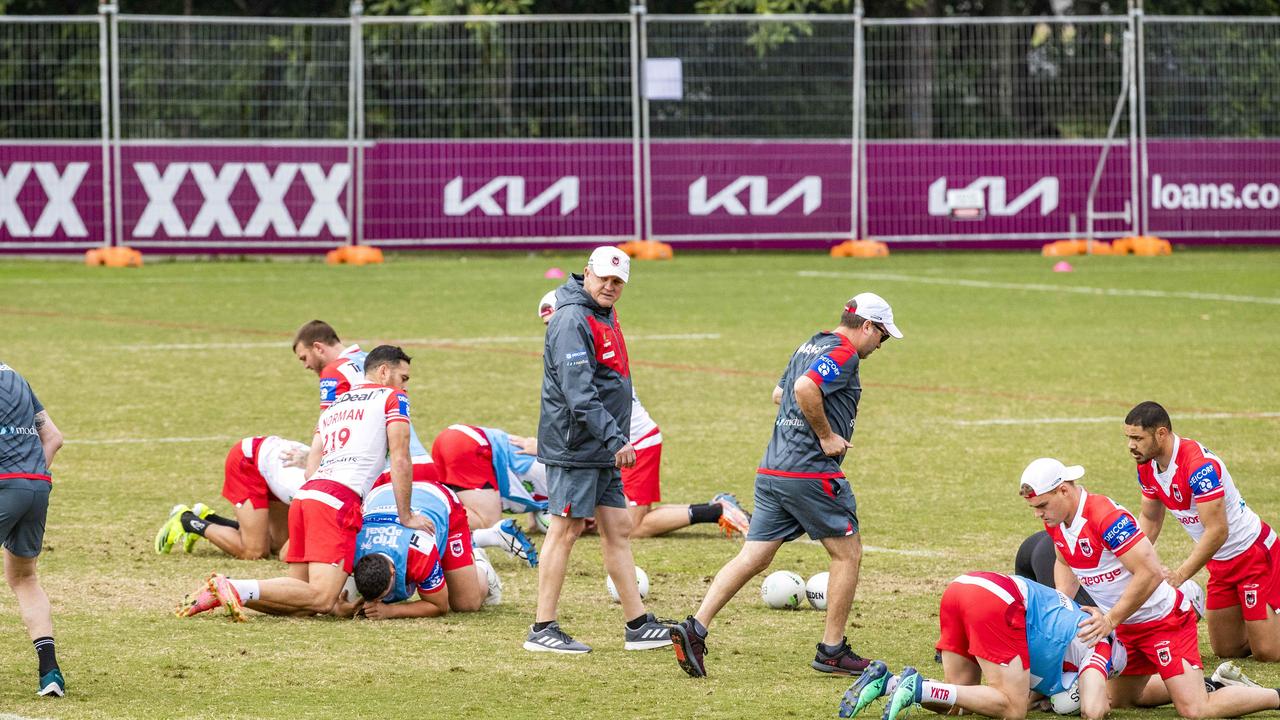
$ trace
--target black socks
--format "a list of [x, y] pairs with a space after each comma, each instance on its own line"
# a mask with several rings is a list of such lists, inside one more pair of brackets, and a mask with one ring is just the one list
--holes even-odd
[[38, 656], [39, 668], [38, 672], [42, 676], [51, 670], [58, 668], [55, 653], [55, 646], [53, 637], [45, 636], [34, 640], [33, 643]]
[[539, 632], [545, 629], [555, 621], [547, 621], [545, 622], [535, 622], [532, 627], [534, 632]]
[[181, 514], [180, 521], [185, 531], [204, 536], [206, 530], [209, 525], [219, 525], [239, 530], [239, 522], [211, 513], [202, 519], [193, 512], [188, 511]]
[[707, 504], [689, 505], [689, 516], [690, 524], [713, 523], [719, 520], [723, 512], [723, 507], [718, 503]]

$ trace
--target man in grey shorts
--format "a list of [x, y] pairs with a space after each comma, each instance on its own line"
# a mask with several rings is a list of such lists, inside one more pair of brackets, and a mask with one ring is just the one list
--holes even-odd
[[16, 597], [22, 618], [38, 655], [38, 694], [42, 696], [64, 696], [65, 682], [56, 660], [50, 602], [37, 577], [37, 558], [41, 550], [51, 487], [50, 463], [64, 440], [26, 380], [16, 371], [0, 361], [0, 541], [3, 545], [5, 576]]
[[718, 572], [696, 614], [671, 629], [677, 663], [692, 677], [705, 677], [705, 642], [712, 619], [751, 578], [768, 568], [781, 545], [806, 533], [822, 543], [831, 558], [825, 631], [811, 667], [820, 672], [859, 676], [869, 663], [851, 650], [844, 633], [857, 582], [861, 553], [856, 501], [840, 467], [852, 437], [860, 394], [859, 364], [890, 337], [902, 339], [887, 301], [873, 293], [861, 293], [847, 302], [837, 329], [812, 336], [794, 352], [772, 396], [779, 408], [773, 433], [755, 479], [754, 512], [742, 551]]
[[594, 249], [582, 275], [574, 275], [556, 292], [555, 312], [546, 330], [537, 457], [546, 466], [550, 522], [540, 557], [536, 618], [522, 647], [529, 651], [585, 654], [592, 649], [568, 635], [556, 622], [558, 602], [570, 553], [588, 518], [594, 517], [600, 537], [605, 568], [617, 588], [625, 617], [624, 650], [646, 650], [670, 645], [670, 629], [645, 610], [639, 594], [629, 536], [632, 526], [622, 486], [620, 468], [634, 466], [636, 454], [629, 440], [632, 387], [626, 346], [614, 308], [629, 278], [630, 257], [611, 245]]

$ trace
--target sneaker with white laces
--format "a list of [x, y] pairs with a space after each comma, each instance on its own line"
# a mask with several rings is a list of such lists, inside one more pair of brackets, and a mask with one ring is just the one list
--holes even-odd
[[538, 564], [538, 554], [536, 548], [514, 519], [509, 518], [504, 520], [496, 526], [504, 541], [503, 549], [509, 555], [527, 561], [532, 568], [536, 568]]
[[717, 523], [727, 536], [732, 536], [735, 532], [744, 536], [748, 533], [751, 516], [739, 503], [735, 495], [728, 493], [719, 493], [712, 499], [711, 504], [720, 505], [723, 511]]
[[574, 639], [560, 628], [557, 622], [552, 621], [547, 627], [537, 632], [532, 627], [523, 645], [524, 649], [535, 652], [552, 652], [566, 654], [582, 654], [591, 652], [591, 647]]
[[673, 622], [662, 622], [652, 613], [646, 613], [646, 623], [635, 629], [625, 626], [624, 641], [624, 650], [647, 650], [665, 647], [672, 644], [671, 634]]
[[874, 701], [888, 694], [887, 689], [888, 682], [892, 675], [884, 662], [877, 660], [871, 662], [858, 678], [844, 694], [838, 709], [838, 716], [842, 718], [851, 718], [855, 717]]
[[1231, 661], [1225, 661], [1214, 670], [1211, 676], [1212, 681], [1223, 686], [1237, 686], [1258, 688], [1263, 686], [1253, 680], [1235, 663]]

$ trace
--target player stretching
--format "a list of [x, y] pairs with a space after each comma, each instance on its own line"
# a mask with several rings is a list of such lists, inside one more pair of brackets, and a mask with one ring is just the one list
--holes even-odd
[[223, 605], [234, 620], [244, 621], [243, 605], [265, 613], [304, 615], [330, 612], [352, 567], [357, 533], [361, 527], [361, 502], [390, 456], [392, 484], [399, 523], [408, 529], [436, 531], [430, 519], [411, 511], [412, 478], [409, 457], [409, 400], [402, 390], [409, 378], [410, 359], [399, 347], [379, 346], [365, 360], [365, 381], [339, 397], [320, 416], [307, 463], [307, 481], [295, 496], [289, 512], [290, 545], [284, 559], [289, 565], [289, 577], [266, 580], [233, 580], [214, 572], [201, 589], [187, 596], [178, 608], [178, 615], [188, 617]]
[[1247, 506], [1220, 457], [1193, 440], [1174, 435], [1167, 410], [1155, 402], [1146, 401], [1134, 407], [1124, 421], [1129, 451], [1138, 464], [1137, 475], [1143, 496], [1138, 525], [1154, 543], [1159, 536], [1167, 508], [1196, 543], [1190, 555], [1176, 568], [1166, 571], [1169, 582], [1175, 585], [1207, 566], [1209, 572], [1206, 619], [1213, 653], [1221, 657], [1251, 657], [1264, 662], [1280, 661], [1280, 569], [1280, 545], [1275, 531]]
[[[1080, 639], [1090, 645], [1114, 633], [1128, 650], [1128, 664], [1121, 676], [1111, 681], [1109, 688], [1113, 707], [1150, 707], [1172, 702], [1180, 716], [1191, 718], [1233, 717], [1263, 710], [1280, 708], [1280, 691], [1265, 688], [1230, 686], [1209, 694], [1206, 690], [1196, 628], [1196, 617], [1191, 601], [1162, 578], [1161, 567], [1153, 545], [1129, 512], [1105, 496], [1089, 494], [1074, 482], [1085, 475], [1082, 466], [1065, 466], [1055, 459], [1041, 458], [1028, 465], [1021, 478], [1020, 492], [1053, 539], [1058, 552], [1057, 590], [1070, 597], [1082, 583], [1099, 606], [1085, 609], [1090, 617], [1080, 624]], [[1147, 682], [1157, 673], [1164, 684]]]
[[1111, 634], [1089, 648], [1077, 637], [1078, 625], [1089, 616], [1076, 603], [1052, 589], [1020, 577], [988, 572], [975, 572], [959, 576], [950, 583], [941, 598], [939, 614], [940, 636], [935, 648], [941, 652], [945, 683], [924, 679], [914, 667], [907, 667], [897, 676], [890, 675], [884, 662], [874, 661], [845, 695], [840, 707], [840, 717], [855, 717], [876, 698], [889, 697], [883, 720], [894, 720], [902, 710], [918, 705], [942, 714], [951, 714], [953, 708], [994, 718], [1024, 719], [1034, 698], [1049, 697], [1078, 685], [1081, 716], [1090, 720], [1104, 717], [1109, 709], [1106, 680], [1125, 668], [1125, 650]]

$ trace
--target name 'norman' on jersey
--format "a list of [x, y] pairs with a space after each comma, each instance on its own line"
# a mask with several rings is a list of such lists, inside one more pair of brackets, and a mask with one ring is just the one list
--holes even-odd
[[321, 414], [315, 432], [322, 440], [322, 457], [319, 467], [310, 480], [329, 480], [345, 485], [363, 498], [385, 467], [388, 453], [386, 428], [397, 422], [409, 423], [409, 400], [405, 392], [386, 386], [366, 384], [358, 386], [341, 396]]
[[854, 345], [840, 333], [819, 332], [795, 351], [778, 383], [783, 393], [772, 436], [757, 472], [764, 475], [814, 479], [844, 478], [840, 466], [844, 456], [830, 457], [824, 454], [817, 436], [805, 418], [795, 398], [794, 383], [802, 376], [809, 377], [819, 388], [823, 396], [824, 412], [832, 431], [848, 440], [852, 437], [861, 389], [859, 377], [859, 356]]

